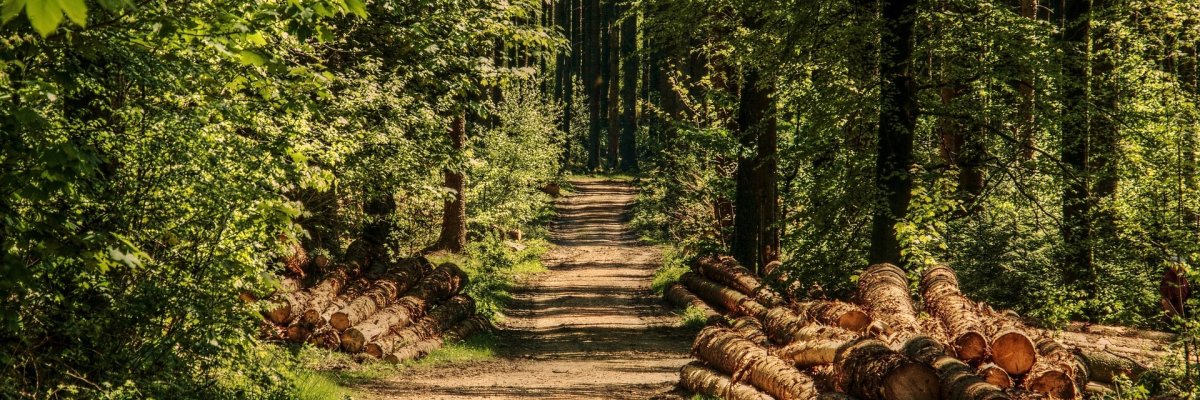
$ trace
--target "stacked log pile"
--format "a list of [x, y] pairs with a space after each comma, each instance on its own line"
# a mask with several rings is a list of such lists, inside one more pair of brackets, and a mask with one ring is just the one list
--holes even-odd
[[334, 266], [321, 278], [305, 289], [298, 279], [285, 278], [277, 291], [267, 300], [271, 306], [265, 311], [264, 336], [269, 339], [299, 343], [307, 342], [320, 347], [397, 363], [422, 357], [449, 340], [461, 340], [475, 332], [487, 329], [490, 324], [475, 315], [475, 301], [461, 292], [467, 283], [467, 275], [454, 263], [445, 263], [435, 267], [422, 256], [389, 263], [380, 268], [364, 270], [354, 265]]
[[[692, 307], [715, 316], [694, 341], [693, 354], [698, 360], [682, 369], [680, 386], [694, 393], [733, 399], [812, 399], [919, 400], [923, 399], [988, 400], [1037, 398], [1082, 399], [1089, 393], [1103, 392], [1119, 376], [1137, 377], [1156, 358], [1156, 349], [1134, 345], [1135, 341], [1151, 340], [1132, 332], [1121, 335], [1081, 331], [1052, 332], [1034, 328], [1012, 312], [998, 312], [963, 295], [953, 270], [944, 266], [928, 268], [917, 281], [921, 302], [915, 302], [911, 294], [908, 273], [890, 264], [871, 265], [860, 277], [855, 303], [822, 300], [798, 301], [781, 296], [729, 257], [709, 257], [698, 260], [676, 285], [669, 286], [664, 296], [679, 307]], [[1131, 349], [1111, 343], [1131, 344]]]

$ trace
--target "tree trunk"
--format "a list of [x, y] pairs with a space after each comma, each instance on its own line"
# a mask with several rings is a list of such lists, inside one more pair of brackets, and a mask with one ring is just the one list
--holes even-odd
[[814, 398], [819, 394], [814, 385], [813, 379], [797, 370], [787, 362], [770, 354], [766, 350], [743, 338], [729, 329], [717, 327], [707, 327], [699, 333], [694, 343], [692, 352], [700, 359], [724, 373], [741, 375], [744, 380], [777, 399], [784, 400], [806, 400]]
[[921, 331], [916, 320], [916, 313], [909, 291], [907, 274], [899, 268], [890, 264], [878, 264], [870, 267], [862, 274], [859, 280], [857, 295], [859, 304], [866, 309], [871, 318], [884, 324], [884, 329], [888, 342], [894, 345], [898, 345], [904, 342], [910, 337]]
[[458, 293], [467, 282], [466, 274], [454, 264], [444, 263], [437, 269], [422, 279], [421, 283], [403, 298], [377, 312], [365, 322], [349, 328], [342, 333], [341, 340], [342, 349], [351, 353], [361, 352], [367, 343], [373, 341], [392, 330], [402, 329], [424, 315], [427, 304], [439, 302]]
[[588, 95], [589, 123], [589, 132], [587, 146], [588, 155], [587, 160], [587, 167], [589, 171], [594, 171], [600, 167], [600, 137], [602, 129], [602, 97], [604, 93], [604, 81], [601, 75], [601, 18], [601, 0], [580, 0], [584, 2], [583, 13], [583, 76]]
[[[465, 249], [467, 228], [466, 223], [466, 190], [464, 164], [444, 169], [445, 188], [453, 192], [453, 198], [445, 201], [443, 213], [441, 232], [437, 243], [428, 250], [435, 251], [447, 251], [453, 253], [460, 253]], [[449, 130], [449, 134], [454, 151], [461, 156], [466, 152], [466, 141], [465, 115], [459, 114], [454, 117]]]
[[986, 382], [999, 388], [1006, 390], [1012, 388], [1013, 384], [1012, 379], [1006, 371], [993, 363], [982, 364], [978, 369], [978, 375]]
[[682, 275], [679, 281], [707, 303], [719, 305], [725, 310], [735, 315], [746, 315], [760, 318], [768, 312], [765, 307], [737, 291], [711, 281], [693, 273], [689, 272]]
[[427, 355], [434, 350], [442, 347], [445, 343], [462, 340], [477, 332], [483, 331], [489, 328], [489, 324], [481, 318], [477, 317], [473, 317], [461, 322], [446, 332], [440, 337], [434, 337], [422, 340], [403, 348], [397, 349], [383, 357], [384, 361], [394, 364], [423, 357]]
[[957, 278], [952, 270], [945, 266], [936, 266], [927, 269], [921, 278], [921, 296], [925, 303], [925, 310], [931, 315], [939, 319], [945, 324], [953, 349], [959, 358], [969, 363], [973, 363], [984, 359], [988, 352], [988, 343], [983, 334], [984, 329], [978, 315], [978, 309], [960, 292]]
[[345, 267], [339, 267], [330, 272], [323, 280], [309, 290], [294, 292], [283, 297], [278, 305], [267, 312], [267, 318], [277, 324], [288, 324], [303, 311], [302, 306], [306, 304], [315, 296], [335, 296], [342, 290], [349, 278]]
[[914, 361], [894, 351], [882, 342], [872, 339], [863, 339], [840, 348], [835, 362], [840, 387], [848, 394], [864, 400], [902, 400], [939, 399], [941, 387], [937, 373], [929, 366]]
[[1024, 379], [1024, 387], [1030, 391], [1060, 399], [1076, 399], [1081, 397], [1088, 381], [1088, 371], [1083, 360], [1052, 339], [1043, 339], [1038, 342], [1037, 349], [1040, 357]]
[[638, 86], [639, 60], [637, 56], [638, 16], [627, 3], [623, 8], [624, 19], [621, 25], [621, 32], [620, 51], [623, 62], [621, 97], [622, 108], [621, 119], [621, 134], [619, 139], [620, 149], [620, 170], [624, 172], [632, 172], [638, 169], [636, 138], [638, 127]]
[[772, 307], [784, 304], [784, 298], [763, 283], [753, 274], [732, 258], [712, 256], [698, 259], [695, 264], [697, 270], [707, 278], [730, 287], [742, 293], [755, 298], [755, 300], [768, 307]]
[[861, 333], [867, 331], [873, 321], [861, 308], [853, 304], [837, 301], [807, 301], [790, 305], [791, 309], [798, 315], [807, 320], [827, 325], [839, 327], [848, 331]]
[[914, 133], [918, 111], [916, 86], [910, 71], [910, 64], [914, 46], [913, 31], [917, 8], [916, 0], [883, 0], [882, 12], [883, 22], [879, 67], [882, 83], [881, 88], [875, 180], [877, 189], [884, 199], [886, 206], [876, 206], [873, 216], [870, 255], [868, 260], [872, 263], [901, 263], [901, 249], [895, 226], [907, 217], [913, 182], [909, 169], [912, 164]]
[[398, 349], [428, 339], [439, 337], [446, 331], [470, 317], [475, 312], [475, 302], [469, 296], [462, 295], [451, 298], [444, 303], [434, 308], [427, 316], [411, 326], [369, 342], [365, 347], [364, 352], [375, 358], [380, 358], [387, 354], [393, 353], [393, 349]]
[[730, 328], [735, 332], [744, 338], [751, 341], [756, 345], [764, 348], [768, 346], [768, 338], [764, 331], [763, 324], [756, 318], [748, 316], [740, 316], [729, 321]]
[[[778, 259], [778, 235], [776, 227], [778, 214], [776, 186], [776, 163], [777, 129], [774, 111], [774, 89], [771, 83], [764, 80], [756, 68], [747, 66], [743, 77], [737, 119], [738, 138], [742, 149], [739, 154], [736, 184], [734, 231], [732, 251], [735, 257], [741, 264], [761, 273], [761, 268], [771, 261]], [[750, 21], [747, 26], [757, 26], [758, 22]]]
[[321, 313], [327, 309], [331, 309], [343, 307], [362, 294], [371, 288], [373, 284], [370, 280], [364, 279], [354, 279], [341, 294], [333, 298], [316, 298], [312, 299], [305, 305], [304, 310], [299, 317], [294, 323], [304, 325], [310, 327], [323, 327], [328, 320], [328, 316]]
[[1037, 352], [1032, 341], [1026, 333], [1027, 327], [1023, 324], [1008, 316], [996, 313], [989, 310], [981, 310], [985, 313], [983, 325], [991, 342], [992, 362], [1011, 375], [1022, 375], [1029, 371], [1037, 359]]
[[1002, 389], [987, 382], [977, 375], [975, 369], [957, 358], [946, 355], [946, 348], [936, 340], [928, 336], [919, 335], [906, 342], [903, 348], [903, 353], [914, 360], [931, 366], [936, 370], [940, 380], [942, 399], [947, 400], [1006, 400], [1010, 398]]
[[1088, 48], [1091, 29], [1091, 1], [1072, 1], [1063, 3], [1062, 15], [1066, 22], [1062, 43], [1065, 58], [1063, 91], [1062, 146], [1060, 155], [1065, 169], [1063, 198], [1062, 203], [1063, 211], [1061, 234], [1063, 238], [1065, 255], [1063, 277], [1066, 287], [1073, 290], [1080, 289], [1079, 284], [1094, 281], [1094, 266], [1092, 250], [1092, 203], [1089, 197], [1090, 179], [1088, 171], [1088, 151], [1090, 111], [1088, 93], [1090, 52]]
[[694, 362], [684, 366], [680, 371], [680, 384], [691, 392], [702, 395], [715, 397], [727, 400], [774, 400], [774, 398], [745, 383], [735, 382], [730, 376], [713, 369], [709, 368], [698, 362]]
[[670, 303], [682, 308], [696, 308], [705, 314], [707, 318], [717, 317], [721, 314], [715, 310], [681, 284], [677, 283], [673, 283], [667, 287], [664, 293], [664, 298]]
[[352, 326], [365, 320], [378, 310], [392, 303], [401, 295], [420, 282], [429, 273], [428, 266], [422, 262], [403, 264], [381, 279], [375, 281], [372, 287], [343, 306], [335, 309], [331, 307], [322, 312], [322, 316], [326, 319], [334, 330], [341, 332]]
[[621, 33], [617, 22], [621, 15], [617, 3], [623, 0], [609, 0], [609, 17], [606, 25], [608, 40], [606, 44], [607, 54], [605, 68], [607, 72], [606, 80], [607, 94], [606, 114], [607, 136], [607, 169], [614, 172], [619, 167], [619, 144], [621, 132], [620, 118], [621, 102], [620, 80], [621, 68]]

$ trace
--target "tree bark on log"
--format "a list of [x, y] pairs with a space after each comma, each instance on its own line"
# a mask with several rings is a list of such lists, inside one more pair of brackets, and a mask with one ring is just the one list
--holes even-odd
[[1013, 382], [1008, 373], [998, 366], [993, 363], [982, 364], [978, 369], [978, 374], [983, 380], [1002, 389], [1007, 389], [1012, 388]]
[[766, 347], [768, 344], [768, 338], [764, 331], [762, 323], [757, 319], [747, 316], [744, 316], [733, 319], [730, 323], [730, 327], [741, 336], [759, 346]]
[[766, 312], [766, 308], [747, 296], [737, 291], [704, 278], [694, 273], [689, 272], [681, 275], [680, 282], [685, 284], [687, 288], [710, 304], [716, 304], [735, 315], [746, 315], [761, 318]]
[[1042, 339], [1037, 342], [1038, 359], [1025, 378], [1024, 385], [1027, 390], [1061, 399], [1080, 399], [1088, 381], [1089, 372], [1083, 359], [1052, 339]]
[[932, 366], [937, 372], [941, 385], [942, 399], [947, 400], [1006, 400], [1010, 398], [1001, 388], [989, 383], [977, 375], [974, 368], [960, 360], [949, 355], [945, 346], [936, 340], [928, 336], [920, 335], [909, 340], [903, 347], [903, 353], [916, 361]]
[[723, 256], [715, 256], [698, 259], [695, 264], [699, 273], [708, 279], [725, 285], [753, 298], [761, 304], [767, 307], [779, 306], [785, 303], [784, 298], [768, 286], [764, 285], [755, 275], [731, 257]]
[[424, 318], [413, 325], [372, 341], [365, 346], [365, 352], [375, 358], [380, 358], [385, 354], [393, 353], [393, 349], [398, 349], [423, 340], [440, 337], [444, 331], [465, 320], [475, 311], [475, 301], [468, 296], [460, 295], [451, 298], [444, 303], [436, 307]]
[[364, 279], [354, 279], [341, 294], [331, 299], [327, 298], [318, 298], [310, 299], [303, 311], [295, 322], [310, 327], [320, 327], [325, 326], [328, 321], [329, 314], [323, 314], [323, 311], [330, 309], [339, 309], [347, 305], [360, 296], [364, 295], [366, 291], [373, 287], [371, 281]]
[[775, 355], [792, 362], [798, 367], [802, 368], [833, 363], [840, 347], [858, 339], [858, 334], [836, 327], [820, 325], [806, 320], [795, 314], [789, 308], [777, 307], [768, 311], [763, 318], [763, 325], [770, 339], [783, 346], [775, 351]]
[[1037, 360], [1037, 353], [1033, 342], [1026, 333], [1027, 329], [1022, 323], [1008, 316], [983, 308], [985, 322], [984, 326], [989, 339], [992, 356], [992, 362], [1013, 376], [1027, 373]]
[[669, 302], [681, 308], [695, 308], [700, 310], [705, 314], [706, 318], [710, 318], [721, 315], [718, 312], [690, 291], [684, 285], [677, 283], [672, 283], [664, 292], [664, 298]]
[[969, 363], [973, 363], [985, 359], [988, 354], [988, 343], [983, 334], [983, 326], [978, 316], [978, 309], [961, 293], [956, 275], [950, 268], [940, 265], [929, 268], [922, 276], [920, 285], [922, 298], [925, 302], [925, 309], [931, 315], [941, 320], [945, 325], [953, 349], [959, 358]]
[[798, 315], [810, 321], [814, 321], [825, 325], [836, 326], [854, 332], [865, 332], [872, 323], [872, 319], [859, 307], [853, 304], [839, 301], [807, 301], [791, 305], [792, 310]]
[[860, 277], [857, 290], [858, 303], [865, 308], [872, 319], [883, 323], [887, 342], [896, 346], [902, 345], [909, 337], [914, 336], [920, 332], [912, 299], [909, 292], [907, 273], [894, 265], [884, 263], [871, 266]]
[[1113, 384], [1118, 376], [1125, 376], [1131, 379], [1135, 379], [1147, 371], [1148, 368], [1132, 359], [1111, 353], [1100, 351], [1093, 351], [1085, 349], [1079, 349], [1088, 370], [1088, 380], [1108, 384]]
[[885, 343], [874, 339], [862, 339], [847, 345], [840, 349], [835, 360], [839, 385], [843, 392], [865, 400], [936, 400], [940, 398], [941, 387], [938, 375], [930, 366], [915, 361], [889, 348]]
[[444, 263], [422, 279], [420, 284], [407, 295], [395, 303], [383, 309], [365, 323], [346, 329], [341, 336], [342, 349], [351, 353], [361, 352], [367, 343], [376, 339], [392, 330], [403, 329], [424, 315], [426, 304], [438, 302], [457, 294], [467, 282], [467, 275], [453, 263]]
[[682, 367], [680, 371], [680, 381], [683, 386], [692, 393], [729, 400], [774, 400], [774, 398], [749, 385], [738, 382], [734, 382], [730, 376], [709, 368], [698, 362], [693, 362]]
[[339, 267], [330, 272], [322, 281], [307, 291], [298, 291], [284, 296], [278, 305], [267, 312], [267, 318], [277, 324], [287, 324], [297, 317], [301, 310], [301, 305], [306, 303], [315, 296], [322, 295], [330, 295], [335, 296], [343, 287], [349, 278], [345, 267]]
[[326, 319], [335, 330], [341, 332], [352, 326], [361, 322], [381, 308], [385, 307], [397, 299], [399, 295], [407, 291], [419, 282], [423, 281], [423, 276], [430, 274], [425, 263], [421, 262], [414, 263], [404, 263], [396, 267], [374, 282], [371, 288], [342, 307], [334, 308], [330, 307], [323, 311], [320, 316]]
[[792, 367], [789, 363], [768, 353], [765, 349], [742, 337], [730, 329], [714, 326], [710, 326], [700, 332], [694, 343], [692, 352], [699, 358], [720, 371], [731, 375], [738, 380], [744, 380], [768, 394], [780, 400], [798, 400], [815, 398], [819, 393], [815, 388], [813, 379]]
[[403, 348], [397, 349], [383, 357], [384, 361], [394, 364], [423, 357], [447, 343], [462, 340], [477, 332], [483, 331], [489, 329], [490, 325], [484, 320], [478, 317], [474, 317], [463, 321], [449, 330], [443, 333], [442, 337], [435, 337], [423, 340]]

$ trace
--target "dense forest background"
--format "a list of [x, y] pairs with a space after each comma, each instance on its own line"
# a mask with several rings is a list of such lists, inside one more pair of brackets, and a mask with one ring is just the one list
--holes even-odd
[[[350, 259], [362, 252], [400, 257], [431, 251], [462, 252], [514, 229], [531, 229], [547, 217], [550, 187], [568, 173], [621, 172], [636, 175], [642, 192], [633, 220], [649, 239], [670, 243], [682, 257], [728, 252], [787, 291], [817, 298], [846, 295], [868, 263], [895, 262], [914, 274], [936, 262], [953, 265], [970, 295], [1054, 325], [1079, 320], [1190, 332], [1197, 321], [1187, 311], [1186, 278], [1200, 253], [1196, 151], [1200, 117], [1200, 5], [1187, 0], [842, 0], [838, 1], [674, 0], [405, 0], [237, 1], [4, 0], [0, 32], [0, 246], [4, 248], [0, 280], [0, 389], [13, 397], [106, 397], [289, 398], [295, 389], [287, 355], [256, 340], [261, 305], [240, 300], [240, 293], [270, 293], [280, 273], [302, 273], [298, 258]], [[1192, 369], [1182, 369], [1178, 390], [1190, 390]]]

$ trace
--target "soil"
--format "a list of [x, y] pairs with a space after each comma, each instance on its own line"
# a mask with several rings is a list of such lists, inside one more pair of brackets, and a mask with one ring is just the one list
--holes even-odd
[[691, 332], [678, 326], [679, 318], [649, 287], [661, 256], [658, 248], [640, 243], [625, 224], [627, 212], [634, 199], [635, 190], [624, 182], [609, 180], [581, 180], [573, 182], [576, 192], [556, 203], [560, 218], [551, 225], [551, 238], [556, 245], [543, 259], [549, 270], [517, 291], [499, 335], [502, 341], [496, 358], [491, 360], [411, 369], [389, 380], [374, 382], [360, 388], [383, 399], [472, 399], [476, 398], [645, 399], [671, 390], [677, 381], [679, 368], [690, 361]]

